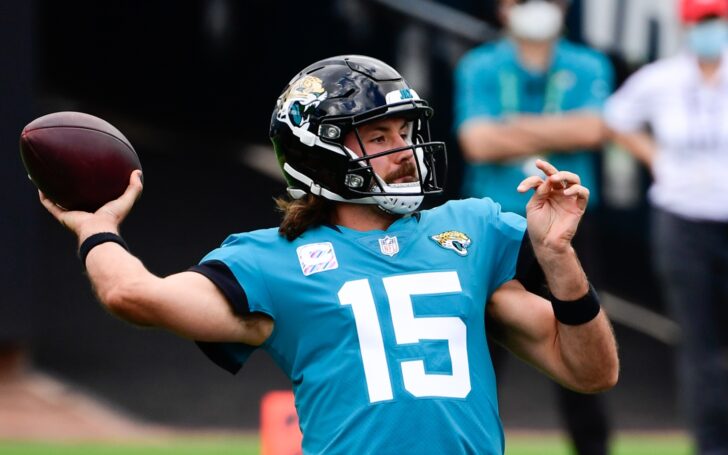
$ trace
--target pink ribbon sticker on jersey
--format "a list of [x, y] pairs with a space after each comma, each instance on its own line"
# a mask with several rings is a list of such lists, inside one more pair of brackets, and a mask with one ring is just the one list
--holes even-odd
[[303, 274], [306, 276], [317, 273], [338, 268], [338, 262], [331, 242], [323, 242], [304, 245], [297, 248], [297, 253]]

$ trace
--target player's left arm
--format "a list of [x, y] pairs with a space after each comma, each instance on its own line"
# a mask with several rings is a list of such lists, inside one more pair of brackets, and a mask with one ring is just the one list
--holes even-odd
[[609, 321], [603, 311], [590, 321], [580, 325], [566, 325], [556, 320], [550, 301], [528, 291], [516, 280], [511, 280], [500, 287], [492, 296], [488, 306], [488, 331], [497, 341], [517, 356], [540, 370], [565, 387], [584, 393], [593, 393], [606, 390], [614, 386], [618, 380], [619, 366], [616, 344]]
[[527, 206], [528, 231], [533, 251], [543, 272], [554, 306], [548, 301], [528, 292], [518, 281], [506, 283], [493, 294], [488, 314], [502, 330], [500, 338], [508, 348], [545, 371], [567, 387], [582, 391], [599, 391], [613, 386], [617, 381], [619, 366], [614, 336], [606, 315], [599, 309], [596, 294], [592, 290], [571, 243], [588, 201], [589, 191], [581, 185], [579, 175], [559, 170], [547, 162], [539, 159], [536, 163], [546, 177], [530, 176], [517, 187], [520, 192], [535, 190]]

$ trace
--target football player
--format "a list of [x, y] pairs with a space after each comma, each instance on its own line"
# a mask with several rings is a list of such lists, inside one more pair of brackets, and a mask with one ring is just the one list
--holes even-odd
[[[373, 58], [352, 55], [329, 58], [310, 65], [292, 79], [278, 99], [271, 119], [270, 136], [289, 187], [287, 196], [277, 202], [284, 214], [280, 227], [232, 235], [189, 270], [163, 278], [153, 275], [126, 249], [118, 228], [143, 188], [138, 171], [132, 175], [126, 194], [93, 213], [64, 211], [41, 194], [43, 206], [78, 236], [81, 258], [102, 305], [133, 324], [161, 327], [197, 341], [205, 353], [223, 368], [236, 373], [254, 349], [266, 350], [291, 380], [303, 435], [303, 453], [504, 453], [504, 435], [499, 417], [494, 376], [486, 342], [488, 332], [519, 356], [565, 386], [588, 393], [612, 388], [618, 378], [618, 359], [612, 330], [570, 244], [590, 194], [576, 174], [560, 171], [544, 160], [536, 164], [544, 175], [527, 177], [515, 191], [532, 192], [527, 218], [501, 211], [491, 199], [454, 200], [434, 209], [418, 211], [424, 195], [441, 192], [446, 163], [445, 144], [430, 139], [428, 123], [433, 111], [394, 69]], [[550, 301], [527, 291], [522, 283], [539, 267], [550, 290]]]

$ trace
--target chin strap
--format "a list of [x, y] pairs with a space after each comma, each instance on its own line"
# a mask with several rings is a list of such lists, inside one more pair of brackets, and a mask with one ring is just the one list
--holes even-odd
[[308, 193], [325, 198], [326, 199], [339, 202], [347, 202], [365, 204], [372, 204], [377, 203], [369, 197], [354, 199], [346, 199], [337, 194], [322, 187], [305, 175], [295, 169], [286, 162], [283, 167], [284, 171], [296, 180], [308, 187], [308, 191], [302, 189], [290, 187], [287, 190], [288, 194], [295, 199], [300, 199]]
[[332, 201], [353, 203], [360, 204], [377, 205], [385, 212], [398, 215], [403, 215], [411, 213], [417, 209], [423, 200], [423, 195], [419, 194], [410, 196], [406, 195], [402, 196], [388, 196], [386, 193], [381, 195], [375, 195], [354, 199], [346, 199], [320, 186], [311, 179], [288, 164], [284, 163], [283, 170], [296, 180], [308, 186], [308, 191], [299, 188], [289, 187], [286, 192], [294, 199], [299, 199], [303, 197], [308, 193], [316, 195]]

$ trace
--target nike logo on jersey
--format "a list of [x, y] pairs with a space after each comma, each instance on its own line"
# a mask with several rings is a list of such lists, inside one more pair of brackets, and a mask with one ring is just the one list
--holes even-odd
[[443, 248], [452, 250], [462, 257], [468, 254], [467, 248], [471, 245], [471, 239], [464, 233], [457, 231], [446, 231], [439, 234], [431, 236], [430, 238]]

